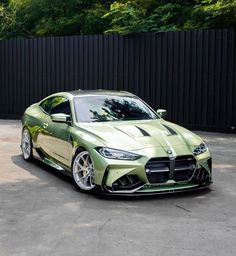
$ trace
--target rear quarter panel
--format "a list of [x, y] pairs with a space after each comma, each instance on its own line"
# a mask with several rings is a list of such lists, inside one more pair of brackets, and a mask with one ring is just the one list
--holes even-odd
[[26, 109], [24, 114], [22, 118], [22, 129], [26, 126], [29, 130], [31, 134], [32, 139], [33, 147], [37, 147], [37, 140], [39, 129], [41, 129], [43, 120], [43, 114], [41, 110], [39, 108], [39, 104], [37, 103], [32, 105]]

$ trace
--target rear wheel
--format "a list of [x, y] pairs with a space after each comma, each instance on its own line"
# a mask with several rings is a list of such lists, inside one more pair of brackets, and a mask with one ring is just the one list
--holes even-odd
[[84, 150], [79, 150], [81, 151], [78, 151], [74, 158], [74, 160], [72, 166], [72, 170], [73, 178], [76, 184], [81, 191], [87, 192], [91, 191], [95, 188], [94, 169], [92, 160], [88, 151]]
[[24, 128], [22, 132], [21, 145], [22, 153], [24, 160], [28, 161], [32, 160], [33, 156], [32, 149], [32, 142], [30, 133], [28, 129], [26, 128]]

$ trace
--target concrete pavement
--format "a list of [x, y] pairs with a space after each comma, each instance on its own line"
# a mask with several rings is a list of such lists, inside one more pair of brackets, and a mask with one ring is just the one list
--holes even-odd
[[27, 163], [21, 158], [20, 143], [20, 122], [0, 120], [0, 256], [51, 255], [63, 256], [68, 255], [99, 255], [103, 256], [134, 255], [168, 255], [195, 256], [211, 255], [228, 256], [235, 255], [236, 249], [236, 135], [202, 132], [198, 132], [208, 143], [213, 155], [213, 162], [214, 182], [210, 191], [146, 198], [102, 198], [80, 193], [75, 189], [71, 179], [39, 162]]

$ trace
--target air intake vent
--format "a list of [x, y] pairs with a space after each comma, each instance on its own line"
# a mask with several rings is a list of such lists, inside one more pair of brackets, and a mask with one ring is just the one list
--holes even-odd
[[177, 135], [177, 133], [171, 128], [170, 127], [163, 124], [162, 125], [169, 131], [170, 135]]
[[150, 136], [150, 134], [148, 133], [143, 129], [137, 126], [134, 126], [139, 129], [139, 130], [143, 135], [144, 136]]
[[199, 183], [203, 183], [205, 181], [209, 181], [209, 173], [203, 168], [199, 168], [201, 169], [197, 169], [194, 174], [194, 180], [198, 182]]
[[141, 186], [143, 184], [136, 175], [125, 175], [123, 176], [117, 180], [112, 184], [112, 189], [113, 191], [122, 190], [131, 190]]

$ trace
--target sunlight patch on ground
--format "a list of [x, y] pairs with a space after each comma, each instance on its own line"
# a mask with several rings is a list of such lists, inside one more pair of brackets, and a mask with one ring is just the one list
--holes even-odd
[[30, 176], [24, 176], [19, 178], [10, 176], [8, 177], [10, 178], [6, 177], [1, 177], [0, 181], [0, 185], [6, 184], [8, 183], [9, 185], [9, 183], [13, 184], [15, 183], [19, 183], [26, 180], [28, 181], [32, 181], [33, 182], [37, 180], [41, 180], [40, 179], [34, 176], [28, 177]]
[[218, 169], [229, 169], [236, 168], [236, 166], [231, 164], [213, 164], [213, 168]]

